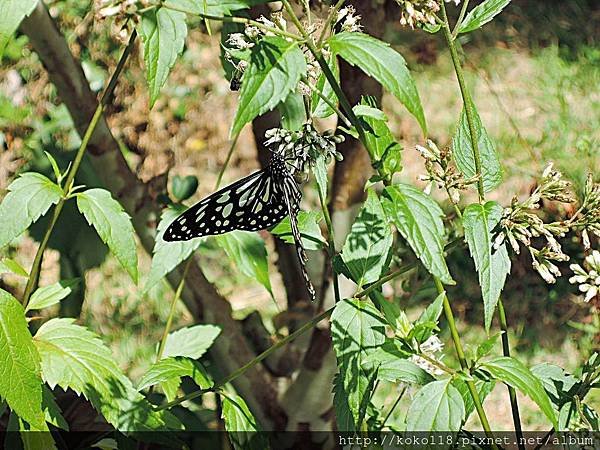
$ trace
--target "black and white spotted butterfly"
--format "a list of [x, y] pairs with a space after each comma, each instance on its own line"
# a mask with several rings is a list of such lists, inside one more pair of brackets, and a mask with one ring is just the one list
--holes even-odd
[[226, 233], [234, 230], [257, 231], [274, 226], [287, 216], [289, 216], [297, 254], [308, 291], [312, 299], [315, 300], [315, 291], [308, 276], [305, 265], [307, 258], [300, 236], [297, 224], [297, 215], [300, 208], [301, 195], [300, 187], [293, 176], [298, 172], [304, 170], [305, 156], [294, 151], [289, 156], [288, 151], [294, 147], [282, 141], [272, 152], [270, 162], [265, 168], [235, 182], [208, 196], [187, 210], [173, 221], [166, 230], [163, 236], [164, 241], [184, 241], [199, 237]]

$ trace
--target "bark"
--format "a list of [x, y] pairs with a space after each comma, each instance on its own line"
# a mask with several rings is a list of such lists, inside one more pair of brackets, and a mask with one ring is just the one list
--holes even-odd
[[[31, 44], [44, 65], [62, 100], [66, 105], [81, 136], [84, 132], [97, 105], [97, 100], [89, 88], [81, 66], [71, 53], [65, 40], [41, 1], [31, 15], [22, 22], [21, 29], [29, 38]], [[157, 192], [158, 188], [150, 183], [142, 183], [129, 168], [104, 118], [99, 124], [90, 142], [89, 153], [92, 164], [105, 185], [132, 218], [132, 222], [143, 247], [151, 255], [154, 244], [155, 228], [160, 212], [158, 204], [154, 202], [152, 192]], [[211, 348], [210, 353], [213, 360], [223, 374], [228, 374], [253, 359], [255, 355], [242, 333], [241, 325], [231, 317], [231, 306], [205, 277], [198, 264], [191, 264], [182, 298], [197, 322], [218, 324], [222, 329], [222, 335]], [[257, 366], [232, 383], [245, 400], [265, 429], [283, 429], [286, 423], [286, 416], [277, 401], [277, 391], [272, 377], [261, 366]], [[167, 277], [172, 286], [176, 286], [180, 278], [179, 271], [175, 271]], [[162, 184], [163, 191], [166, 180], [162, 178], [154, 182]]]

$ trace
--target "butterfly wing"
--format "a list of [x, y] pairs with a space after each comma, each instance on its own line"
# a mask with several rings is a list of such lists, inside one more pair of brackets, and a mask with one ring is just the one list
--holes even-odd
[[297, 222], [297, 215], [299, 211], [299, 205], [301, 197], [300, 189], [292, 176], [288, 175], [284, 179], [282, 183], [287, 212], [289, 213], [291, 230], [294, 238], [296, 251], [301, 270], [307, 289], [312, 300], [314, 301], [316, 297], [316, 293], [306, 269], [307, 256], [302, 242], [300, 233]]
[[269, 168], [265, 168], [235, 182], [208, 196], [187, 210], [173, 221], [166, 230], [163, 236], [164, 241], [184, 241], [199, 237], [226, 233], [235, 230], [255, 231], [264, 229], [276, 224], [286, 216], [288, 212], [281, 195], [277, 195]]

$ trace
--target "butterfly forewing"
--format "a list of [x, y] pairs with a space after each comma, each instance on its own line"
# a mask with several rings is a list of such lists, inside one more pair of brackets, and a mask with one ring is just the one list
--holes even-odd
[[163, 237], [164, 241], [177, 241], [193, 239], [197, 237], [222, 234], [235, 230], [255, 231], [264, 229], [274, 225], [281, 221], [288, 213], [284, 203], [282, 195], [277, 195], [275, 184], [268, 169], [256, 172], [212, 194], [190, 208], [173, 221], [166, 230]]

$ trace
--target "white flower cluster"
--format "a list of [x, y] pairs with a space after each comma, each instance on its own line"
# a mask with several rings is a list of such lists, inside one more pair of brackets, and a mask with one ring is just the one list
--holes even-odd
[[435, 376], [443, 375], [444, 371], [428, 360], [429, 359], [439, 361], [438, 356], [435, 354], [443, 351], [443, 344], [437, 336], [433, 335], [420, 345], [420, 350], [422, 354], [428, 357], [428, 359], [424, 358], [419, 355], [412, 355], [410, 360], [418, 366], [432, 375]]
[[584, 301], [588, 302], [600, 293], [600, 252], [597, 250], [593, 250], [591, 254], [585, 258], [585, 265], [590, 268], [588, 272], [578, 264], [571, 264], [570, 268], [575, 274], [568, 280], [573, 284], [577, 284], [580, 291], [585, 294]]
[[[440, 0], [396, 0], [402, 9], [400, 23], [405, 26], [407, 25], [413, 28], [420, 25], [436, 25], [436, 14], [440, 9]], [[453, 2], [457, 5], [460, 3], [460, 0], [445, 0], [446, 3]]]
[[354, 7], [350, 5], [340, 9], [337, 13], [336, 17], [335, 24], [340, 27], [341, 31], [350, 32], [358, 32], [362, 30], [362, 25], [360, 24], [361, 16], [356, 14]]

